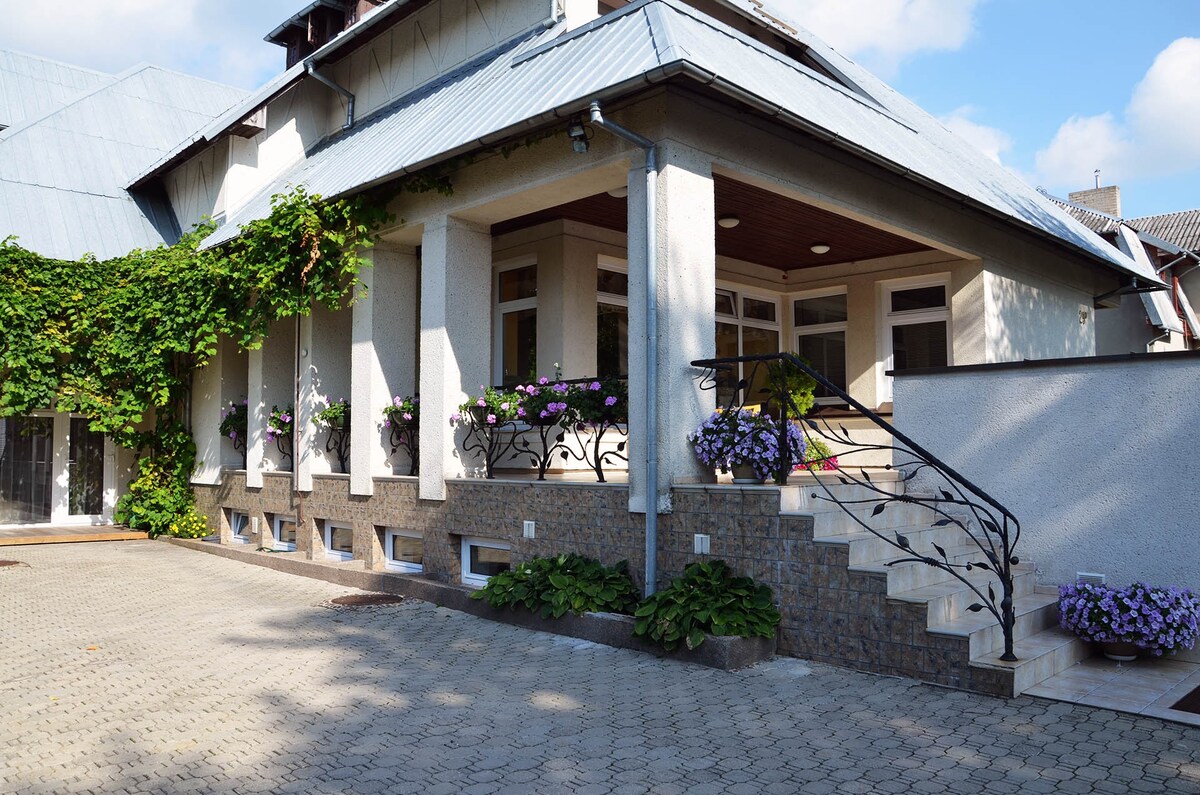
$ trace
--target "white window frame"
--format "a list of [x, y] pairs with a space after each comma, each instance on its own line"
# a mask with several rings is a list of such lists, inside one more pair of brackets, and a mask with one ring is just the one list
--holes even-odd
[[413, 539], [420, 539], [422, 543], [422, 555], [423, 557], [424, 538], [422, 533], [414, 530], [405, 530], [386, 526], [384, 536], [385, 568], [392, 571], [407, 573], [420, 573], [424, 572], [423, 565], [394, 560], [393, 555], [395, 538], [399, 537]]
[[[722, 282], [716, 284], [716, 293], [732, 294], [735, 315], [715, 313], [714, 332], [716, 323], [724, 323], [734, 325], [738, 328], [737, 339], [737, 357], [745, 355], [744, 348], [743, 329], [747, 327], [775, 331], [781, 347], [784, 339], [782, 319], [783, 297], [781, 293], [764, 292], [753, 289], [744, 289], [744, 285]], [[748, 319], [744, 317], [744, 307], [742, 301], [746, 298], [775, 304], [777, 320], [773, 323], [756, 319]], [[739, 366], [739, 381], [745, 377], [745, 363]]]
[[[628, 264], [626, 260], [604, 255], [598, 255], [597, 262], [597, 272], [606, 271], [623, 274], [628, 277]], [[624, 295], [603, 292], [597, 287], [596, 293], [597, 299], [597, 314], [600, 304], [624, 307], [628, 316], [629, 302], [628, 293]], [[626, 356], [628, 361], [628, 338], [626, 342], [627, 347]], [[598, 357], [594, 367], [598, 372]]]
[[[795, 343], [795, 351], [800, 349], [799, 341], [802, 336], [836, 332], [841, 331], [845, 338], [848, 326], [848, 316], [846, 321], [808, 325], [797, 325], [795, 318], [795, 304], [800, 301], [837, 295], [846, 295], [848, 308], [848, 285], [830, 287], [803, 291], [789, 295], [791, 315], [790, 319]], [[814, 398], [817, 405], [844, 405], [845, 401], [835, 397]], [[848, 379], [849, 373], [848, 362], [843, 364]], [[848, 382], [844, 388], [849, 392]]]
[[511, 551], [512, 547], [509, 543], [493, 539], [474, 537], [462, 537], [460, 550], [461, 566], [460, 578], [463, 584], [474, 587], [482, 587], [486, 585], [490, 577], [470, 572], [470, 548], [474, 546]]
[[326, 557], [333, 560], [348, 561], [353, 559], [353, 550], [348, 553], [340, 551], [336, 551], [332, 549], [332, 534], [335, 529], [349, 530], [352, 535], [352, 547], [353, 545], [353, 526], [347, 523], [334, 521], [325, 521], [322, 536], [323, 544], [325, 549]]
[[[538, 310], [538, 297], [520, 299], [504, 302], [500, 302], [500, 275], [505, 272], [531, 266], [538, 268], [537, 258], [531, 254], [493, 264], [492, 294], [493, 298], [493, 360], [494, 384], [504, 384], [504, 353], [503, 336], [505, 315], [529, 309]], [[540, 289], [542, 275], [539, 268], [537, 276]], [[520, 382], [524, 383], [525, 375], [520, 375]]]
[[[951, 306], [952, 301], [949, 272], [924, 276], [890, 280], [880, 282], [879, 322], [880, 334], [878, 342], [880, 395], [877, 403], [892, 402], [894, 378], [885, 374], [894, 369], [893, 328], [900, 326], [943, 321], [946, 325], [946, 366], [953, 365], [953, 328]], [[945, 287], [946, 306], [940, 308], [890, 312], [892, 294], [896, 292], [938, 286]]]
[[[250, 522], [250, 517], [248, 513], [241, 511], [229, 509], [229, 519], [232, 543], [250, 543], [250, 533], [251, 529]], [[245, 535], [239, 535], [236, 530], [238, 523], [238, 516], [245, 520], [244, 527]]]
[[281, 524], [284, 522], [290, 522], [296, 525], [298, 535], [300, 530], [298, 522], [295, 517], [283, 515], [274, 515], [272, 518], [272, 534], [273, 548], [282, 551], [295, 551], [296, 547], [295, 543], [281, 541]]

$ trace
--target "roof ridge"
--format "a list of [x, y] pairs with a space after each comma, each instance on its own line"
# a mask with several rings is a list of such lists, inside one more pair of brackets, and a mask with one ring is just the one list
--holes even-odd
[[75, 64], [24, 51], [11, 48], [0, 47], [0, 53], [6, 53], [44, 62], [68, 68], [77, 71], [90, 73], [98, 76], [109, 77], [115, 77], [114, 74]]
[[236, 91], [242, 94], [242, 98], [249, 95], [250, 91], [205, 77], [200, 76], [148, 62], [143, 61], [135, 64], [114, 76], [120, 81], [122, 81], [148, 70], [152, 70], [198, 82], [206, 83], [215, 87]]
[[1195, 213], [1200, 213], [1200, 208], [1189, 209], [1172, 211], [1167, 212], [1141, 216], [1131, 219], [1132, 220], [1146, 220], [1164, 218]]

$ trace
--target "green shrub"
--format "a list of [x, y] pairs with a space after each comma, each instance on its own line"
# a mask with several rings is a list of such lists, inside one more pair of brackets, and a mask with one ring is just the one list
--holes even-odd
[[518, 564], [508, 571], [493, 575], [482, 589], [472, 594], [472, 598], [486, 600], [491, 607], [498, 608], [522, 606], [547, 618], [558, 618], [569, 611], [577, 615], [587, 612], [606, 612], [629, 613], [638, 603], [638, 592], [628, 574], [627, 562], [623, 561], [609, 568], [595, 560], [571, 553], [551, 558], [536, 557]]
[[181, 538], [194, 539], [206, 537], [212, 533], [208, 526], [206, 517], [198, 513], [194, 507], [179, 516], [171, 524], [168, 530], [169, 536]]
[[114, 514], [114, 520], [133, 529], [147, 532], [152, 538], [170, 532], [171, 524], [194, 509], [194, 498], [186, 483], [147, 457], [140, 462], [138, 476], [130, 485], [128, 492], [119, 499]]
[[694, 649], [703, 643], [706, 633], [720, 636], [773, 637], [781, 616], [774, 607], [770, 587], [756, 584], [750, 577], [735, 577], [723, 560], [689, 564], [682, 577], [676, 579], [666, 588], [647, 598], [635, 611], [634, 636], [647, 637], [672, 652], [682, 644], [688, 649]]

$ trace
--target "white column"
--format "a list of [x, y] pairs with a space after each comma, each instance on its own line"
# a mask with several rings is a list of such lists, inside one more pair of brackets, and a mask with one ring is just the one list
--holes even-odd
[[216, 484], [220, 482], [222, 450], [222, 441], [219, 429], [223, 404], [222, 398], [223, 362], [221, 346], [218, 346], [217, 353], [195, 372], [193, 383], [191, 407], [191, 423], [196, 448], [197, 464], [190, 481], [199, 484]]
[[381, 430], [382, 410], [394, 396], [406, 397], [416, 392], [417, 302], [417, 261], [414, 253], [378, 246], [371, 250], [372, 266], [359, 273], [365, 293], [355, 304], [353, 310], [351, 391], [352, 417], [350, 494], [367, 496], [373, 494], [373, 476], [391, 473], [389, 434]]
[[265, 403], [264, 354], [263, 347], [248, 351], [247, 406], [248, 410], [247, 423], [247, 447], [246, 486], [250, 488], [263, 488], [263, 471], [265, 435], [265, 429], [271, 407]]
[[312, 492], [313, 460], [315, 456], [316, 430], [312, 420], [315, 413], [314, 406], [316, 398], [314, 381], [316, 375], [314, 366], [313, 345], [313, 333], [314, 329], [313, 314], [300, 318], [299, 338], [300, 360], [299, 398], [296, 408], [293, 421], [298, 429], [298, 448], [294, 452], [294, 464], [296, 475], [297, 491]]
[[448, 216], [426, 224], [422, 242], [420, 336], [420, 371], [421, 421], [419, 497], [423, 499], [444, 500], [446, 496], [445, 478], [460, 476], [464, 470], [457, 443], [463, 432], [450, 426], [449, 417], [479, 385], [491, 383], [491, 231]]
[[[715, 201], [710, 158], [703, 153], [671, 142], [660, 144], [656, 234], [658, 332], [656, 341], [658, 361], [656, 373], [658, 429], [656, 441], [659, 461], [657, 501], [660, 510], [669, 510], [669, 490], [672, 483], [696, 482], [712, 478], [712, 473], [698, 464], [686, 436], [715, 409], [715, 393], [701, 388], [691, 361], [715, 356]], [[646, 315], [647, 291], [645, 171], [640, 165], [629, 174], [629, 369], [631, 445], [630, 478], [630, 511], [645, 511], [647, 488], [646, 457]]]
[[53, 477], [51, 489], [51, 522], [65, 522], [70, 515], [69, 496], [69, 443], [70, 417], [68, 413], [56, 412], [53, 419], [53, 433], [52, 437], [53, 453]]

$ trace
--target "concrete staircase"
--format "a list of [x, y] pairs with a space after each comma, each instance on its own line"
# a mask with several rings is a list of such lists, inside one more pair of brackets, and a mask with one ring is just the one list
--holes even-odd
[[[813, 517], [813, 545], [844, 554], [850, 578], [872, 578], [886, 582], [885, 598], [889, 605], [907, 605], [912, 609], [902, 614], [924, 619], [924, 638], [918, 630], [913, 631], [913, 644], [940, 650], [942, 660], [969, 661], [970, 670], [945, 672], [945, 676], [930, 677], [914, 672], [920, 678], [930, 678], [1014, 696], [1089, 656], [1089, 647], [1074, 636], [1057, 629], [1057, 591], [1036, 586], [1034, 568], [1023, 561], [1017, 568], [1014, 579], [1016, 662], [1002, 662], [1003, 638], [999, 622], [986, 610], [971, 612], [966, 608], [981, 600], [969, 587], [943, 570], [918, 562], [887, 563], [910, 557], [862, 527], [839, 504], [814, 497], [826, 492], [808, 476], [802, 484], [799, 504], [789, 507]], [[881, 514], [872, 516], [874, 504], [853, 505], [853, 515], [890, 538], [902, 533], [918, 555], [937, 557], [933, 544], [943, 547], [953, 563], [981, 560], [981, 553], [958, 527], [931, 527], [937, 518], [929, 508], [913, 503], [890, 504]], [[840, 484], [835, 473], [818, 476], [839, 500], [869, 500], [878, 496], [859, 486]], [[870, 472], [875, 485], [892, 493], [903, 494], [905, 485], [896, 472]], [[986, 595], [989, 582], [999, 595], [999, 582], [989, 571], [959, 572]]]

